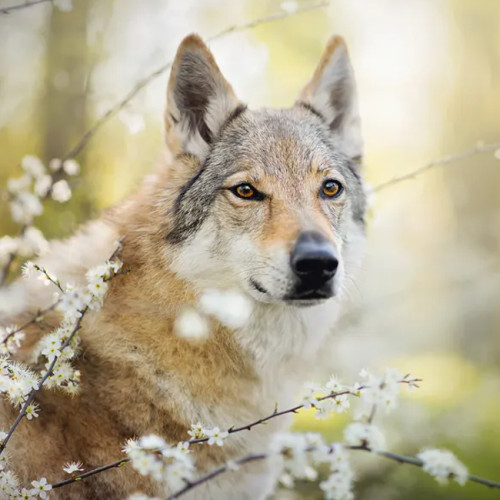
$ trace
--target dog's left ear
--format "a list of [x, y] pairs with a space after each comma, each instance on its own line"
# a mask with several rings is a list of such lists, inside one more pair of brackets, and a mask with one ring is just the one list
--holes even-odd
[[363, 145], [357, 100], [354, 73], [349, 58], [345, 42], [341, 37], [335, 36], [330, 39], [312, 78], [299, 95], [296, 105], [305, 105], [318, 114], [328, 123], [338, 148], [346, 153], [353, 160], [360, 161], [363, 153]]
[[173, 154], [188, 153], [197, 157], [202, 161], [208, 152], [210, 144], [219, 131], [221, 127], [230, 115], [240, 104], [232, 88], [222, 75], [210, 51], [203, 41], [199, 36], [193, 34], [186, 37], [179, 46], [172, 68], [167, 91], [167, 106], [165, 116], [165, 122], [168, 146]]

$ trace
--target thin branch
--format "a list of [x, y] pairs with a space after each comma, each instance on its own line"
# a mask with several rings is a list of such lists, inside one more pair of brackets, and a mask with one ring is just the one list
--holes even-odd
[[[33, 401], [37, 393], [40, 391], [47, 380], [53, 373], [55, 365], [59, 358], [58, 357], [54, 357], [46, 372], [40, 381], [37, 388], [32, 390], [29, 394], [28, 397], [23, 405], [19, 414], [14, 422], [8, 431], [6, 436], [0, 444], [0, 454], [3, 452], [14, 432], [24, 417], [26, 416], [28, 408]], [[76, 334], [80, 329], [84, 317], [90, 308], [87, 304], [80, 312], [80, 315], [73, 329], [66, 340], [62, 345], [60, 349], [61, 353], [70, 343]], [[113, 260], [118, 254], [121, 249], [121, 243], [119, 243], [108, 260]], [[51, 281], [60, 287], [60, 286], [51, 279]]]
[[[109, 464], [101, 466], [71, 478], [52, 484], [53, 489], [68, 485], [91, 476], [113, 468], [117, 468], [131, 461], [128, 457]], [[274, 412], [266, 417], [257, 420], [251, 423], [238, 427], [232, 427], [227, 430], [228, 434], [232, 434], [246, 430], [250, 431], [254, 427], [270, 420], [286, 414], [296, 413], [300, 409], [304, 408], [304, 404], [292, 407], [286, 410], [280, 411], [274, 410]], [[357, 394], [347, 390], [346, 391], [336, 392], [329, 394], [318, 399], [318, 401], [329, 399], [348, 394], [357, 396]], [[189, 444], [197, 444], [207, 442], [209, 438], [193, 438], [188, 441]], [[399, 383], [410, 384], [416, 384], [422, 380], [415, 377], [415, 379], [402, 379]], [[358, 391], [368, 388], [370, 386], [359, 386]]]
[[8, 335], [1, 341], [1, 344], [6, 344], [11, 337], [18, 333], [22, 331], [31, 325], [37, 323], [42, 319], [43, 319], [44, 315], [53, 310], [57, 307], [62, 300], [58, 300], [50, 306], [42, 310], [38, 310], [36, 314], [33, 318], [14, 330], [10, 331]]
[[16, 253], [14, 252], [10, 253], [7, 261], [0, 272], [0, 288], [4, 284], [8, 276], [10, 269], [10, 268], [14, 261], [16, 257]]
[[[416, 466], [422, 468], [424, 463], [419, 459], [398, 454], [392, 452], [384, 451], [378, 451], [372, 450], [366, 447], [349, 447], [349, 449], [359, 451], [365, 451], [370, 452], [375, 454], [403, 464], [407, 464]], [[477, 483], [491, 488], [500, 489], [500, 483], [479, 476], [468, 474], [467, 477], [469, 481]]]
[[[167, 500], [172, 500], [178, 498], [186, 493], [192, 489], [208, 481], [229, 470], [232, 470], [228, 463], [227, 463], [193, 481], [187, 482], [186, 486], [180, 490], [179, 490], [168, 497]], [[269, 456], [265, 452], [260, 454], [252, 454], [233, 461], [233, 465], [234, 464], [238, 466], [251, 462], [265, 459]]]
[[[173, 500], [178, 498], [198, 486], [229, 470], [233, 470], [228, 462], [193, 481], [187, 482], [186, 486], [170, 495], [166, 500]], [[420, 460], [415, 458], [402, 455], [391, 452], [381, 451], [375, 451], [365, 446], [345, 446], [347, 450], [363, 451], [379, 455], [397, 462], [416, 466], [422, 468], [424, 463]], [[271, 456], [267, 453], [262, 453], [258, 454], [250, 454], [243, 457], [232, 462], [234, 464], [239, 465], [258, 460], [263, 460]], [[475, 482], [491, 488], [500, 489], [500, 483], [477, 476], [473, 475], [467, 475], [469, 481]], [[310, 447], [304, 451], [310, 452], [316, 450], [316, 447]], [[334, 450], [330, 447], [330, 452]]]
[[[168, 70], [174, 61], [169, 61], [152, 72], [147, 76], [135, 84], [133, 88], [118, 102], [104, 113], [84, 134], [77, 143], [63, 158], [63, 160], [75, 157], [82, 151], [90, 140], [103, 125], [120, 111], [144, 88]], [[206, 40], [210, 42], [224, 37], [232, 33], [247, 30], [263, 24], [292, 17], [305, 12], [329, 6], [329, 1], [322, 1], [322, 2], [302, 7], [293, 12], [286, 12], [280, 11], [268, 16], [258, 18], [242, 24], [231, 26], [208, 38]]]
[[375, 187], [373, 191], [377, 192], [381, 191], [391, 186], [407, 180], [412, 179], [421, 174], [438, 166], [444, 166], [460, 160], [466, 159], [477, 154], [487, 152], [494, 151], [500, 148], [500, 142], [494, 142], [496, 143], [483, 144], [479, 144], [468, 150], [458, 153], [446, 156], [440, 159], [429, 162], [429, 163], [401, 176], [394, 178]]
[[32, 6], [43, 3], [51, 2], [52, 4], [52, 0], [30, 0], [23, 3], [5, 7], [4, 8], [0, 8], [0, 14], [8, 14], [13, 11], [18, 10], [19, 10]]
[[52, 484], [52, 489], [60, 488], [60, 487], [68, 485], [86, 478], [113, 468], [117, 468], [129, 462], [130, 458], [127, 457], [109, 464], [96, 468], [86, 472], [68, 479], [60, 481], [56, 483]]
[[[47, 371], [36, 388], [31, 391], [18, 416], [8, 431], [6, 436], [0, 445], [0, 454], [2, 453], [11, 437], [21, 421], [26, 415], [28, 408], [33, 401], [36, 395], [42, 388], [44, 384], [53, 373], [54, 367], [59, 357], [55, 357], [50, 364]], [[71, 333], [61, 347], [61, 352], [67, 347], [81, 327], [82, 320], [89, 309], [87, 305], [81, 312], [81, 314], [76, 323]]]

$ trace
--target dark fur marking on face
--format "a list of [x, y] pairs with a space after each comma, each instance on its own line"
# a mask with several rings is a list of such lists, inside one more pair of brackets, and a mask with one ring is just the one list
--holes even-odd
[[[195, 175], [182, 187], [178, 196], [175, 202], [174, 209], [175, 213], [180, 212], [182, 202], [188, 192], [203, 173], [206, 168], [210, 158], [210, 154], [209, 154]], [[201, 221], [195, 221], [182, 227], [182, 229], [178, 227], [171, 232], [166, 237], [170, 242], [174, 243], [182, 241], [185, 237], [185, 234], [191, 233]], [[225, 121], [221, 128], [217, 138], [219, 138], [224, 130], [232, 122], [247, 110], [247, 105], [241, 104], [233, 110]], [[183, 153], [177, 156], [177, 160], [185, 156], [198, 159], [196, 156], [188, 153]]]

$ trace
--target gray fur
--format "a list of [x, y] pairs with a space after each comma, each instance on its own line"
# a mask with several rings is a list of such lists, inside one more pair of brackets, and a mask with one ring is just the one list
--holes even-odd
[[[172, 243], [180, 243], [196, 232], [210, 212], [211, 207], [225, 179], [242, 168], [242, 165], [254, 162], [279, 181], [292, 178], [298, 192], [305, 175], [313, 163], [321, 162], [338, 170], [347, 181], [346, 190], [353, 219], [363, 226], [366, 207], [366, 199], [361, 178], [353, 161], [335, 147], [331, 134], [330, 125], [299, 105], [291, 109], [248, 111], [238, 116], [222, 130], [220, 135], [212, 144], [208, 155], [197, 174], [189, 181], [181, 192], [177, 201], [173, 228], [167, 239]], [[292, 141], [296, 147], [292, 158], [284, 158], [282, 150], [279, 145], [282, 140]]]

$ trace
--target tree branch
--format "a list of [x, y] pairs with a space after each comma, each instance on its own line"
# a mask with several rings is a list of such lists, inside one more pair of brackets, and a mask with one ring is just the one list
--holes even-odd
[[494, 142], [496, 143], [483, 144], [479, 144], [468, 150], [458, 153], [446, 156], [440, 159], [432, 161], [408, 173], [398, 177], [396, 177], [375, 187], [373, 191], [377, 192], [381, 191], [391, 186], [407, 180], [412, 179], [421, 174], [438, 166], [442, 166], [450, 164], [457, 161], [465, 159], [480, 153], [494, 151], [500, 148], [500, 142]]
[[[139, 92], [164, 73], [171, 67], [173, 61], [168, 61], [135, 84], [133, 88], [122, 99], [109, 109], [87, 130], [76, 144], [63, 158], [63, 160], [75, 157], [85, 148], [87, 144], [99, 129], [127, 105]], [[247, 30], [263, 24], [292, 17], [307, 11], [315, 10], [329, 6], [329, 1], [322, 1], [322, 2], [302, 7], [293, 12], [286, 12], [280, 11], [265, 17], [261, 17], [245, 23], [229, 27], [206, 39], [209, 42], [214, 41], [224, 37], [232, 33]]]
[[[128, 457], [103, 466], [101, 466], [71, 478], [52, 484], [52, 488], [54, 489], [71, 484], [75, 482], [110, 469], [119, 467], [131, 461]], [[246, 430], [250, 431], [254, 427], [270, 420], [286, 414], [296, 413], [300, 409], [304, 408], [303, 404], [292, 407], [286, 410], [280, 411], [275, 410], [272, 414], [248, 424], [238, 427], [232, 427], [227, 430], [228, 434], [232, 434]], [[320, 401], [335, 398], [339, 396], [348, 394], [358, 396], [351, 391], [347, 391], [335, 392], [317, 399]], [[207, 442], [209, 437], [203, 438], [193, 438], [188, 441], [189, 444], [195, 444]], [[416, 384], [422, 380], [415, 377], [415, 379], [402, 379], [399, 383], [406, 384]], [[357, 390], [363, 390], [370, 386], [360, 386]]]
[[6, 344], [11, 337], [18, 333], [22, 331], [31, 325], [38, 322], [42, 319], [45, 314], [54, 310], [61, 301], [62, 300], [58, 300], [50, 306], [42, 310], [38, 310], [35, 316], [21, 326], [12, 331], [10, 331], [8, 335], [2, 340], [1, 344]]
[[5, 7], [4, 8], [0, 8], [0, 14], [8, 14], [12, 11], [19, 10], [32, 6], [43, 3], [51, 2], [52, 4], [52, 0], [30, 0], [23, 3]]
[[[10, 428], [5, 438], [0, 445], [0, 454], [3, 452], [8, 442], [16, 429], [22, 420], [26, 415], [28, 407], [33, 401], [36, 395], [42, 388], [47, 379], [53, 374], [53, 369], [59, 357], [55, 357], [50, 364], [48, 370], [42, 378], [37, 388], [31, 391], [18, 416]], [[81, 311], [81, 315], [78, 319], [71, 333], [61, 347], [60, 351], [62, 352], [69, 344], [81, 327], [82, 320], [89, 309], [88, 305]]]

